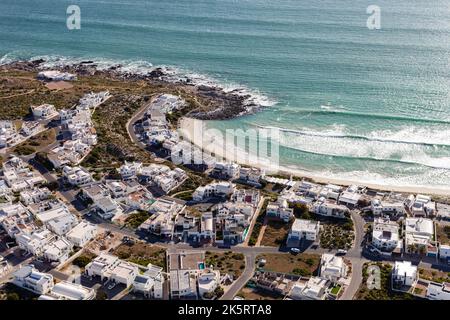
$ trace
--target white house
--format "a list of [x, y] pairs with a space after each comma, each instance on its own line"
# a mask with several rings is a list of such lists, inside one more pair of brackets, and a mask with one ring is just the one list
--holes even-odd
[[320, 227], [320, 221], [313, 221], [301, 219], [295, 219], [288, 236], [287, 242], [294, 241], [299, 241], [303, 239], [310, 241], [316, 241], [319, 233]]
[[426, 298], [430, 300], [450, 300], [450, 283], [440, 283], [430, 282], [427, 288]]
[[49, 119], [58, 115], [58, 113], [53, 105], [47, 104], [42, 104], [44, 105], [36, 106], [31, 106], [31, 110], [33, 115], [35, 119]]
[[73, 246], [70, 242], [63, 238], [61, 238], [47, 245], [44, 252], [44, 258], [48, 260], [48, 261], [57, 262], [61, 263], [65, 261], [69, 258], [71, 250], [72, 250]]
[[117, 257], [106, 253], [102, 253], [88, 264], [85, 269], [87, 274], [90, 276], [99, 276], [102, 280], [106, 279], [113, 282], [123, 284], [127, 287], [131, 286], [134, 282], [135, 278], [139, 273], [138, 267], [130, 263], [121, 260]]
[[404, 223], [405, 227], [405, 251], [409, 253], [413, 251], [421, 251], [425, 253], [433, 238], [434, 234], [434, 223], [432, 220], [425, 218], [406, 218]]
[[82, 285], [65, 281], [62, 281], [54, 285], [50, 293], [42, 295], [37, 300], [91, 300], [95, 299], [95, 289], [82, 286]]
[[374, 222], [372, 234], [372, 245], [382, 251], [389, 252], [393, 250], [398, 247], [399, 241], [399, 227], [397, 223], [391, 222], [389, 218], [375, 218]]
[[23, 250], [35, 256], [41, 256], [44, 252], [47, 245], [55, 239], [55, 235], [50, 232], [50, 231], [45, 229], [41, 229], [41, 230], [34, 232], [31, 234], [23, 233], [19, 233], [16, 237], [16, 241], [19, 247]]
[[80, 186], [89, 183], [93, 181], [92, 177], [88, 170], [84, 168], [80, 167], [75, 167], [65, 166], [63, 169], [63, 175], [67, 180], [69, 184], [76, 186]]
[[374, 215], [387, 215], [400, 216], [405, 214], [405, 206], [403, 202], [399, 201], [392, 200], [388, 201], [383, 201], [379, 199], [373, 199], [371, 202], [371, 210]]
[[330, 285], [330, 281], [329, 280], [317, 277], [312, 277], [307, 281], [297, 281], [292, 287], [289, 293], [289, 298], [296, 300], [325, 300], [327, 296]]
[[413, 286], [417, 282], [418, 278], [418, 270], [417, 266], [412, 265], [411, 261], [396, 261], [392, 273], [392, 283], [394, 287], [399, 288], [406, 286], [408, 287]]
[[95, 204], [99, 210], [96, 212], [104, 219], [110, 219], [112, 220], [117, 217], [123, 213], [121, 208], [120, 207], [112, 198], [108, 196], [108, 197], [101, 198], [95, 201]]
[[315, 214], [329, 217], [342, 218], [346, 218], [349, 214], [349, 210], [346, 206], [337, 204], [334, 202], [322, 198], [315, 202], [312, 207], [312, 210]]
[[209, 198], [220, 196], [224, 196], [231, 195], [235, 190], [235, 185], [229, 182], [219, 182], [215, 183], [212, 183], [206, 186], [201, 186], [196, 189], [193, 194], [193, 200], [196, 201], [202, 201]]
[[30, 291], [34, 293], [42, 295], [48, 293], [52, 289], [54, 285], [53, 276], [49, 274], [42, 273], [35, 269], [33, 265], [28, 265], [23, 267], [14, 273], [14, 278], [12, 281], [12, 283], [22, 288]]
[[220, 280], [220, 272], [217, 270], [204, 269], [198, 276], [198, 281], [199, 297], [201, 298], [205, 298], [205, 294], [209, 293], [213, 293], [215, 289], [219, 286]]
[[266, 209], [266, 215], [269, 217], [273, 217], [284, 221], [285, 222], [289, 222], [292, 218], [294, 216], [292, 208], [289, 208], [288, 203], [286, 199], [279, 198], [276, 202], [269, 202]]
[[83, 247], [91, 240], [96, 236], [98, 232], [98, 227], [86, 221], [82, 221], [82, 222], [75, 226], [72, 230], [67, 233], [67, 239], [75, 246], [79, 247]]
[[48, 71], [43, 71], [38, 73], [37, 78], [41, 80], [52, 81], [73, 81], [77, 79], [76, 75], [55, 70], [46, 70]]
[[163, 299], [163, 291], [164, 277], [162, 273], [162, 268], [149, 264], [146, 271], [142, 274], [138, 274], [135, 278], [133, 285], [133, 291], [143, 294], [146, 298]]
[[337, 283], [339, 279], [345, 277], [347, 274], [347, 270], [348, 268], [344, 261], [343, 257], [339, 257], [332, 254], [324, 253], [321, 258], [320, 267], [320, 277], [327, 279], [333, 282], [333, 283]]
[[450, 245], [446, 245], [442, 244], [439, 247], [439, 255], [441, 259], [449, 259], [450, 257]]
[[142, 163], [138, 162], [131, 162], [125, 161], [124, 165], [122, 165], [119, 169], [120, 174], [121, 174], [123, 179], [128, 179], [136, 176], [140, 171], [142, 167]]

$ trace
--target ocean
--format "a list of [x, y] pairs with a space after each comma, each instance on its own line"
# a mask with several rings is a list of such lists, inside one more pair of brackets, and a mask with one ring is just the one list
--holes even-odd
[[[1, 0], [0, 5], [0, 63], [18, 59], [44, 57], [54, 62], [89, 59], [102, 62], [105, 66], [120, 62], [132, 71], [146, 70], [156, 66], [169, 66], [205, 81], [213, 80], [228, 88], [245, 87], [265, 108], [257, 113], [227, 121], [212, 121], [208, 126], [221, 129], [236, 128], [274, 127], [283, 130], [280, 139], [280, 165], [313, 173], [318, 176], [387, 185], [450, 188], [450, 5], [448, 1], [366, 0], [316, 0], [173, 0], [167, 1], [145, 0]], [[66, 8], [73, 3], [81, 8], [81, 30], [71, 30], [66, 27]], [[377, 4], [381, 10], [381, 30], [367, 29], [367, 6]]]

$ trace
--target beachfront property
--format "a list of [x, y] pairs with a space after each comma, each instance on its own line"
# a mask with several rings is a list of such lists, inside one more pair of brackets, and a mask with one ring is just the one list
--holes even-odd
[[174, 95], [170, 94], [161, 94], [154, 98], [153, 98], [149, 105], [149, 108], [156, 110], [160, 110], [161, 112], [165, 114], [170, 113], [177, 110], [180, 110], [186, 106], [187, 106], [187, 102], [182, 98], [179, 96]]
[[329, 280], [318, 277], [311, 277], [306, 281], [302, 279], [296, 282], [292, 287], [288, 295], [290, 299], [297, 300], [324, 300], [327, 298], [329, 290], [331, 283]]
[[354, 208], [358, 205], [359, 201], [362, 197], [362, 195], [365, 191], [365, 187], [358, 186], [354, 185], [351, 185], [344, 191], [340, 194], [338, 201], [339, 204], [341, 204], [345, 205], [350, 208]]
[[289, 207], [287, 200], [283, 198], [278, 198], [276, 202], [269, 202], [266, 209], [266, 216], [272, 218], [278, 219], [283, 221], [287, 223], [288, 222], [294, 217], [293, 209]]
[[98, 233], [98, 229], [97, 226], [86, 221], [82, 221], [66, 234], [67, 239], [75, 246], [80, 248], [85, 246], [88, 242], [95, 238]]
[[401, 243], [399, 237], [399, 225], [388, 218], [383, 218], [375, 218], [373, 226], [372, 235], [372, 245], [378, 249], [383, 252], [391, 252], [401, 246]]
[[333, 283], [337, 283], [342, 278], [346, 277], [348, 270], [348, 268], [344, 261], [344, 259], [333, 254], [323, 253], [321, 259], [319, 270], [319, 274], [321, 278], [328, 279]]
[[393, 268], [392, 273], [392, 288], [395, 290], [407, 291], [416, 284], [419, 278], [418, 274], [418, 270], [417, 266], [412, 265], [411, 261], [396, 261]]
[[382, 200], [375, 198], [376, 199], [372, 199], [370, 208], [371, 208], [372, 213], [376, 216], [382, 216], [389, 215], [387, 216], [397, 217], [405, 215], [405, 207], [404, 202], [397, 200]]
[[415, 196], [411, 194], [406, 201], [410, 214], [414, 217], [427, 217], [434, 216], [437, 210], [436, 207], [436, 203], [432, 200], [430, 196], [427, 196], [419, 194]]
[[139, 273], [138, 267], [132, 264], [125, 261], [121, 260], [117, 257], [106, 253], [102, 253], [88, 264], [85, 269], [86, 274], [91, 277], [99, 277], [103, 281], [110, 281], [130, 287], [133, 284], [136, 277]]
[[219, 179], [233, 180], [238, 178], [240, 174], [240, 172], [241, 166], [235, 163], [231, 162], [225, 163], [221, 162], [217, 162], [214, 167], [210, 175]]
[[79, 300], [95, 300], [96, 293], [94, 289], [82, 286], [82, 285], [66, 281], [62, 281], [55, 284], [51, 290], [47, 293], [39, 296], [38, 300], [72, 300], [74, 301]]
[[33, 116], [35, 120], [47, 120], [58, 116], [58, 113], [55, 108], [54, 105], [46, 104], [41, 104], [43, 105], [36, 106], [32, 105], [30, 108]]
[[313, 221], [301, 219], [295, 219], [287, 238], [287, 247], [295, 247], [299, 246], [299, 245], [302, 240], [311, 241], [316, 241], [318, 237], [320, 229], [320, 221]]
[[33, 265], [26, 265], [14, 273], [12, 283], [17, 286], [24, 289], [40, 295], [49, 293], [54, 285], [54, 280], [51, 274], [42, 273], [35, 269]]
[[47, 81], [73, 81], [77, 80], [77, 79], [76, 75], [64, 72], [62, 72], [55, 70], [48, 70], [40, 72], [39, 72], [37, 76], [37, 79]]
[[312, 206], [312, 210], [315, 214], [327, 217], [337, 218], [344, 219], [350, 216], [350, 211], [346, 206], [338, 204], [333, 200], [327, 200], [324, 198], [320, 198], [319, 200], [315, 202]]
[[199, 202], [207, 200], [211, 198], [220, 197], [225, 197], [230, 195], [235, 192], [235, 185], [230, 182], [215, 182], [207, 185], [198, 187], [194, 192], [192, 196], [193, 200]]
[[434, 247], [433, 243], [434, 239], [435, 230], [433, 221], [429, 219], [425, 218], [406, 218], [404, 222], [404, 229], [405, 239], [404, 248], [405, 252], [410, 253], [428, 254], [429, 250]]
[[68, 183], [74, 186], [81, 186], [89, 183], [93, 181], [92, 175], [90, 174], [88, 170], [80, 166], [70, 167], [72, 166], [65, 165], [62, 171], [63, 176]]
[[260, 182], [261, 180], [265, 175], [265, 174], [264, 170], [257, 168], [251, 167], [253, 168], [241, 167], [239, 171], [239, 180], [253, 186], [261, 186]]

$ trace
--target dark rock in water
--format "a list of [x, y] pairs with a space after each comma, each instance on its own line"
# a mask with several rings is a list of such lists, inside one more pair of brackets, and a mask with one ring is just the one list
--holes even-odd
[[157, 68], [153, 70], [147, 75], [151, 78], [159, 78], [165, 75], [164, 71], [160, 68]]
[[34, 60], [30, 62], [32, 65], [38, 66], [46, 61], [43, 59], [36, 59], [38, 60]]
[[84, 61], [80, 62], [80, 65], [91, 64], [92, 64], [95, 62], [91, 60], [87, 60], [89, 61]]
[[111, 70], [116, 70], [122, 67], [123, 66], [119, 64], [117, 65], [112, 66], [108, 69]]

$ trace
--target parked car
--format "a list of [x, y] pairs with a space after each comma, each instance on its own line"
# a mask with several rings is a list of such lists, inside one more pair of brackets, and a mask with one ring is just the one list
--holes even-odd
[[296, 248], [291, 248], [290, 251], [292, 254], [299, 254], [300, 253], [300, 249]]
[[337, 254], [339, 255], [343, 255], [347, 254], [347, 250], [342, 249], [338, 249]]

